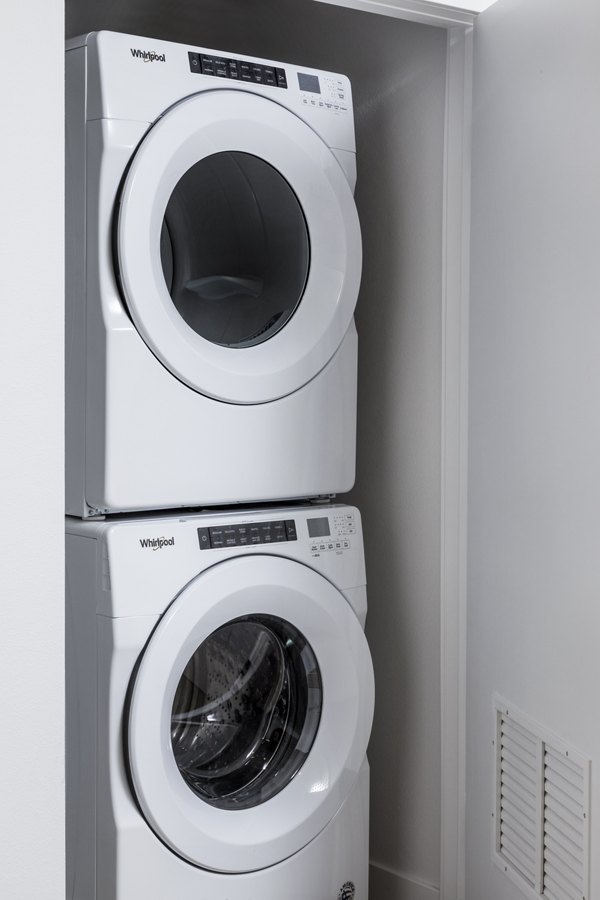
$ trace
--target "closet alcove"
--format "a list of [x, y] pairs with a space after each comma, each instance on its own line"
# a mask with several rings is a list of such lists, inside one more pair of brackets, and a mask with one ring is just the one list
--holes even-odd
[[440, 686], [442, 383], [444, 171], [447, 33], [446, 29], [305, 0], [114, 0], [66, 0], [66, 37], [106, 29], [346, 73], [352, 81], [357, 146], [357, 203], [363, 235], [364, 269], [356, 316], [359, 340], [358, 460], [356, 486], [344, 499], [356, 503], [362, 513], [365, 533], [369, 610], [367, 628], [376, 674], [376, 712], [369, 754], [371, 766], [371, 900], [435, 896], [440, 883], [441, 762], [441, 699]]

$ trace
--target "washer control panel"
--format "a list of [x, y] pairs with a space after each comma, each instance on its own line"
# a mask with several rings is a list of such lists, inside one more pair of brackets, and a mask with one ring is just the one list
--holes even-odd
[[333, 511], [327, 515], [307, 518], [307, 523], [311, 555], [318, 555], [324, 552], [341, 552], [352, 547], [352, 536], [356, 534], [357, 530], [353, 512], [344, 511]]
[[297, 540], [297, 534], [295, 520], [262, 521], [252, 523], [219, 525], [197, 528], [200, 549], [203, 550], [255, 545]]

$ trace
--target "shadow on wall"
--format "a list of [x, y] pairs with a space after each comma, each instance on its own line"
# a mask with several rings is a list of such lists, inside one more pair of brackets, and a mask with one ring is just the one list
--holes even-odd
[[361, 508], [365, 531], [369, 588], [368, 634], [373, 652], [377, 683], [376, 717], [370, 751], [372, 771], [372, 857], [394, 871], [416, 873], [420, 879], [435, 884], [439, 876], [440, 771], [439, 615], [440, 497], [440, 398], [442, 175], [445, 69], [445, 31], [306, 0], [172, 0], [159, 0], [66, 0], [66, 36], [104, 28], [345, 72], [352, 80], [356, 120], [358, 173], [357, 200], [364, 239], [364, 274], [357, 312], [359, 336], [358, 484], [348, 499]]
[[403, 30], [399, 35], [385, 35], [380, 73], [368, 75], [360, 90], [357, 117], [359, 182], [356, 191], [364, 242], [364, 273], [357, 315], [359, 338], [358, 480], [352, 498], [363, 512], [369, 584], [368, 637], [373, 650], [376, 676], [376, 713], [370, 751], [372, 770], [372, 857], [375, 863], [434, 885], [439, 884], [440, 798], [440, 603], [441, 308], [442, 164], [445, 70], [444, 35], [433, 29]]

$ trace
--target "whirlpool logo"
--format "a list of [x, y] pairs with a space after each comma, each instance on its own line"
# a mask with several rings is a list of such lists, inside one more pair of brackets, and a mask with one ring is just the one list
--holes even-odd
[[159, 538], [152, 538], [140, 539], [140, 544], [143, 549], [150, 549], [154, 551], [160, 550], [166, 547], [173, 546], [175, 545], [175, 541], [174, 537], [161, 537]]
[[142, 59], [145, 63], [150, 62], [166, 62], [166, 54], [158, 54], [154, 51], [149, 51], [131, 48], [130, 49], [131, 53], [134, 58]]

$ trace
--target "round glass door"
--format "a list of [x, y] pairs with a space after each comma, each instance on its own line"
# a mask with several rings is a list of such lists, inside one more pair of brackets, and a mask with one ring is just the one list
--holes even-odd
[[249, 872], [273, 866], [307, 845], [337, 814], [353, 788], [364, 761], [373, 713], [373, 674], [369, 651], [361, 625], [346, 598], [325, 577], [303, 564], [280, 557], [252, 554], [214, 564], [190, 582], [163, 614], [144, 649], [132, 684], [127, 730], [127, 758], [132, 787], [145, 820], [167, 846], [192, 864], [218, 872]]
[[322, 682], [316, 657], [303, 635], [291, 624], [276, 616], [254, 615], [234, 620], [216, 630], [200, 645], [187, 664], [176, 691], [171, 718], [171, 743], [178, 768], [185, 782], [198, 797], [213, 806], [223, 809], [248, 809], [268, 800], [284, 788], [302, 767], [316, 737], [322, 708]]
[[324, 368], [340, 347], [351, 323], [359, 288], [362, 256], [360, 229], [351, 187], [335, 153], [305, 121], [276, 102], [242, 90], [211, 90], [185, 99], [156, 121], [138, 144], [123, 182], [116, 219], [115, 248], [121, 291], [133, 325], [156, 358], [180, 381], [207, 397], [230, 403], [259, 404], [282, 398], [302, 388]]
[[288, 183], [272, 165], [248, 153], [230, 151], [213, 154], [197, 162], [180, 178], [167, 204], [161, 234], [161, 261], [166, 284], [175, 307], [186, 323], [201, 337], [215, 344], [235, 348], [254, 346], [274, 336], [290, 320], [301, 299], [309, 272], [309, 242], [306, 222], [297, 198]]

